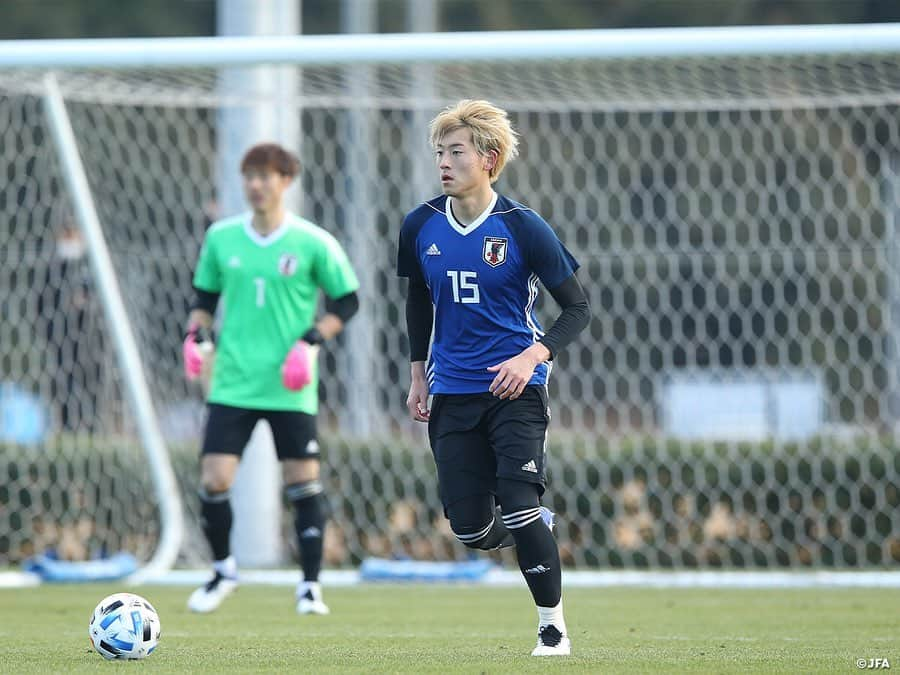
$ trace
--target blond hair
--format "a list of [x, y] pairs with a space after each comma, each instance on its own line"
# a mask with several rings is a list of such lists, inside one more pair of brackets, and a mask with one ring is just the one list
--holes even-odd
[[430, 140], [433, 147], [437, 146], [447, 134], [465, 128], [471, 131], [473, 144], [480, 155], [486, 156], [492, 151], [497, 152], [497, 158], [489, 172], [491, 183], [496, 181], [508, 161], [516, 157], [518, 153], [518, 134], [512, 127], [506, 111], [484, 100], [476, 100], [464, 99], [440, 112], [430, 123]]

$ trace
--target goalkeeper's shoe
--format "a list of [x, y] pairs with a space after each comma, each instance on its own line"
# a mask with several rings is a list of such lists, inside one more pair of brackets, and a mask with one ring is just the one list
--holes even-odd
[[214, 576], [208, 583], [194, 591], [189, 598], [188, 607], [191, 611], [201, 613], [210, 613], [219, 607], [226, 597], [236, 589], [238, 584], [236, 578], [226, 577], [217, 571]]
[[555, 524], [555, 514], [546, 507], [540, 505], [539, 509], [541, 518], [551, 532], [553, 531]]
[[571, 647], [569, 638], [561, 633], [554, 625], [547, 625], [540, 628], [539, 631], [537, 644], [531, 655], [534, 656], [566, 656], [571, 654]]
[[322, 599], [322, 593], [320, 584], [316, 582], [308, 582], [304, 581], [298, 585], [296, 595], [297, 602], [296, 609], [299, 614], [304, 615], [308, 614], [321, 615], [328, 615], [331, 611]]

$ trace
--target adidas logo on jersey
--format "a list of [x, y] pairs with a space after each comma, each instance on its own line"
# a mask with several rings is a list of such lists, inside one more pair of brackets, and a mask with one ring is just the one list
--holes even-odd
[[236, 256], [232, 256], [228, 262], [228, 268], [237, 268], [241, 266], [241, 262], [240, 258]]
[[534, 460], [532, 459], [522, 466], [521, 470], [530, 472], [537, 473], [537, 468]]
[[436, 245], [437, 244], [432, 243], [426, 251], [426, 255], [432, 256], [441, 255], [441, 252]]

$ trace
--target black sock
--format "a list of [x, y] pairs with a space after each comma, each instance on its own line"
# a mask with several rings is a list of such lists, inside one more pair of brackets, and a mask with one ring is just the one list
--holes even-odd
[[214, 560], [219, 561], [228, 558], [230, 554], [230, 535], [233, 519], [229, 491], [211, 493], [201, 490], [200, 494], [202, 523], [204, 532], [210, 544]]
[[494, 524], [492, 528], [479, 543], [478, 549], [487, 550], [492, 550], [510, 547], [515, 545], [515, 541], [511, 532], [507, 528], [502, 519], [502, 515], [498, 506], [495, 512]]
[[[536, 605], [540, 607], [555, 607], [561, 600], [561, 568], [558, 547], [550, 530], [541, 519], [537, 518], [528, 524], [518, 528], [514, 526], [509, 530], [515, 540], [519, 565]], [[505, 516], [508, 523], [512, 524], [509, 519], [517, 517], [515, 513]]]
[[326, 503], [320, 481], [316, 480], [295, 484], [285, 487], [285, 494], [292, 503], [295, 513], [295, 529], [297, 537], [304, 580], [314, 582], [318, 580], [323, 558], [323, 541], [326, 519]]

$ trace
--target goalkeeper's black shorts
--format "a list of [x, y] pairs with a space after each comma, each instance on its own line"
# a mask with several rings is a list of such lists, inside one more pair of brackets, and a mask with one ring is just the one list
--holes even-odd
[[241, 455], [257, 423], [264, 418], [268, 422], [272, 431], [276, 452], [279, 460], [319, 458], [319, 452], [316, 431], [316, 416], [296, 411], [279, 411], [247, 409], [209, 402], [207, 406], [207, 415], [202, 450], [202, 454], [219, 453]]
[[444, 507], [463, 499], [478, 495], [495, 494], [497, 477], [536, 483], [541, 495], [546, 484], [545, 466], [545, 441], [550, 416], [546, 386], [530, 384], [516, 400], [501, 400], [489, 393], [469, 394], [435, 394], [432, 400], [429, 424], [429, 436], [436, 463], [441, 497]]

